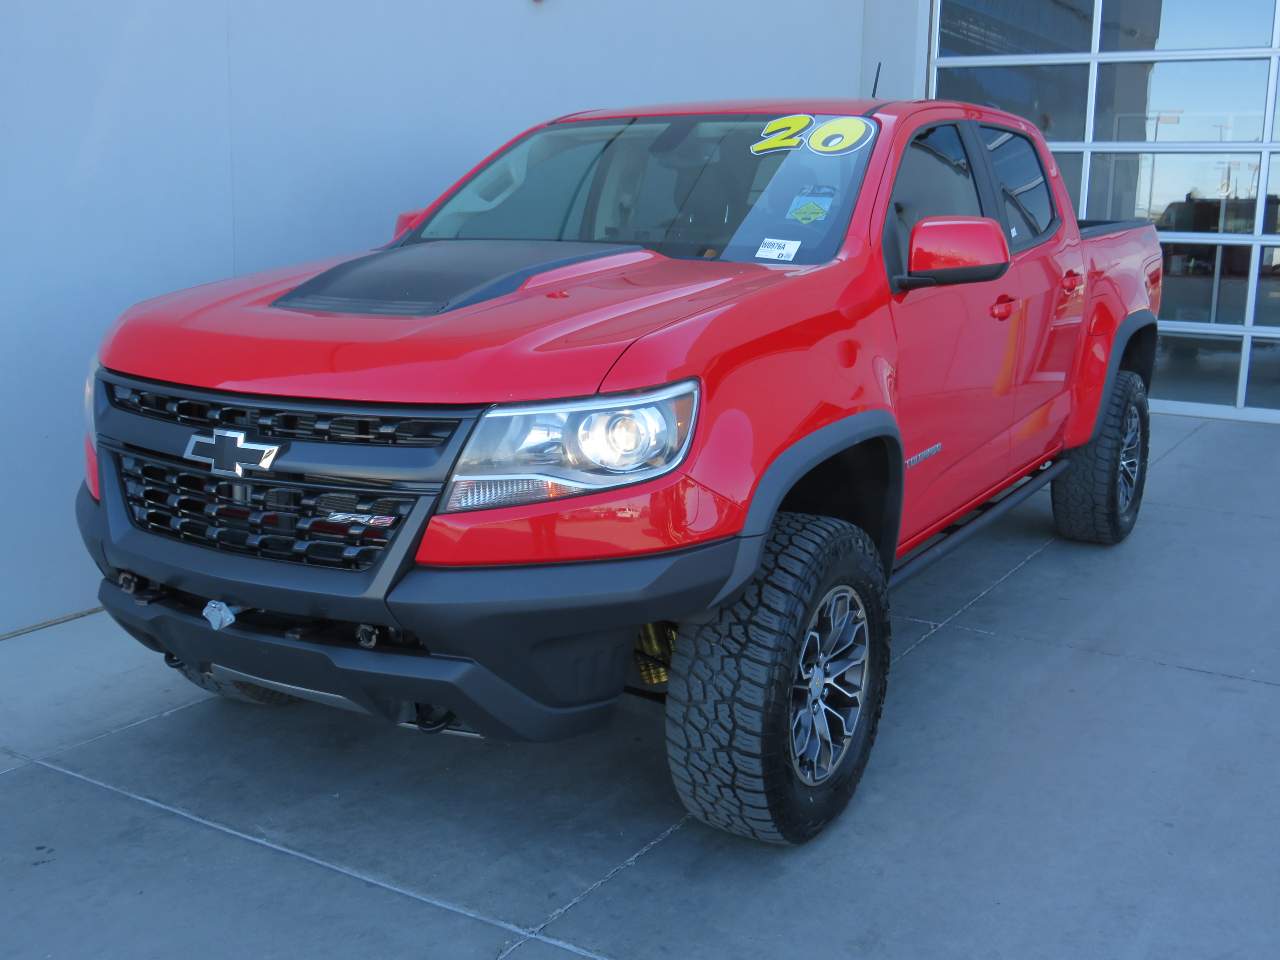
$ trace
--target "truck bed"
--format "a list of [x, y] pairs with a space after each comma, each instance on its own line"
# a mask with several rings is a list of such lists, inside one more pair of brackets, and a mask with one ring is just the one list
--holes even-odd
[[1151, 221], [1139, 218], [1132, 218], [1123, 220], [1083, 219], [1077, 221], [1081, 238], [1087, 238], [1101, 236], [1152, 225]]

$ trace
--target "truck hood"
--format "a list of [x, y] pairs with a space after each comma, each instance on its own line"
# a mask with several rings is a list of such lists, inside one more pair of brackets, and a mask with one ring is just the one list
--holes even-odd
[[615, 245], [534, 241], [445, 240], [387, 248], [369, 254], [206, 285], [144, 302], [125, 313], [108, 336], [99, 358], [107, 369], [140, 377], [213, 389], [269, 395], [370, 402], [483, 404], [592, 394], [628, 345], [643, 334], [783, 279], [789, 271], [752, 264], [671, 259], [645, 249]]

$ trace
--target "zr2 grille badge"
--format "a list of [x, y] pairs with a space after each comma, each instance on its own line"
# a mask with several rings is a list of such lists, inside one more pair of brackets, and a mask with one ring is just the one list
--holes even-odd
[[281, 448], [277, 445], [247, 442], [245, 432], [218, 428], [208, 435], [195, 434], [191, 437], [184, 455], [186, 459], [206, 464], [214, 474], [231, 477], [243, 477], [244, 468], [266, 471], [270, 469]]
[[367, 514], [344, 512], [331, 512], [325, 519], [330, 522], [352, 524], [360, 524], [373, 527], [388, 528], [394, 524], [397, 518], [395, 516]]

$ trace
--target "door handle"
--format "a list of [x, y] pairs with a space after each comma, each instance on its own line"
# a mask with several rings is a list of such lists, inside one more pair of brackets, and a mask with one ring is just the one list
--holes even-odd
[[990, 308], [990, 313], [992, 317], [998, 320], [1003, 321], [1008, 319], [1012, 316], [1015, 305], [1017, 301], [1013, 298], [1006, 295], [1001, 295]]
[[1061, 286], [1064, 291], [1070, 293], [1078, 289], [1083, 285], [1084, 279], [1081, 274], [1073, 270], [1064, 274], [1061, 279]]

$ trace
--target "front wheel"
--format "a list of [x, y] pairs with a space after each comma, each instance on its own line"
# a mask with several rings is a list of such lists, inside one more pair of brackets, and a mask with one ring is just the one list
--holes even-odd
[[771, 530], [759, 571], [738, 601], [718, 609], [710, 623], [681, 626], [675, 646], [666, 709], [669, 764], [676, 790], [687, 809], [705, 823], [743, 836], [774, 843], [801, 843], [813, 837], [847, 805], [868, 761], [885, 698], [890, 635], [886, 581], [877, 550], [867, 533], [852, 524], [827, 517], [782, 513]]

